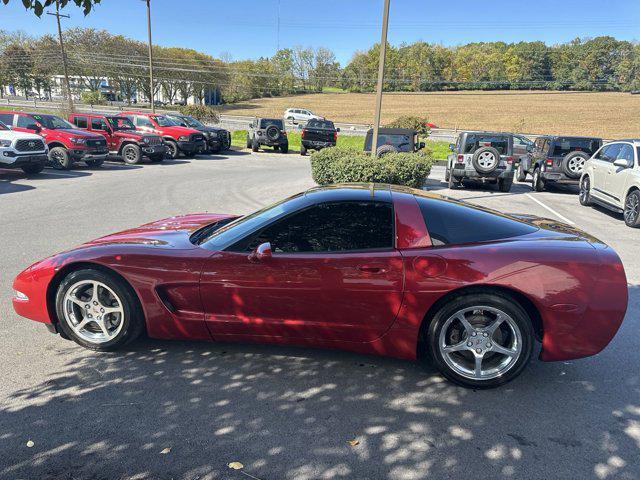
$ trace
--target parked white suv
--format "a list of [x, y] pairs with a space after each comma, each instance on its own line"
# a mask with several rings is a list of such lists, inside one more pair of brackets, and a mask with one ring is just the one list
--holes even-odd
[[286, 120], [294, 121], [302, 121], [306, 122], [312, 119], [322, 120], [324, 117], [319, 116], [310, 111], [311, 110], [296, 108], [290, 108], [285, 110], [283, 118]]
[[629, 227], [640, 227], [640, 139], [616, 141], [606, 144], [595, 153], [586, 163], [581, 177], [579, 199], [581, 204], [586, 206], [596, 204], [623, 214], [625, 222]]
[[26, 174], [36, 174], [42, 171], [48, 158], [48, 148], [42, 137], [35, 134], [13, 131], [7, 126], [0, 121], [0, 168], [21, 168]]

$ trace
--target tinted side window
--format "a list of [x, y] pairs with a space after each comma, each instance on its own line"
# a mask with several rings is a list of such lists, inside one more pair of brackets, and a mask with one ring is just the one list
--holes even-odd
[[135, 118], [135, 124], [136, 126], [153, 127], [153, 124], [147, 117], [137, 116]]
[[523, 235], [535, 232], [537, 228], [507, 217], [478, 208], [467, 206], [457, 202], [415, 196], [421, 211], [434, 246], [488, 241]]
[[613, 162], [617, 157], [622, 145], [623, 144], [616, 143], [608, 145], [604, 146], [598, 155], [598, 159], [607, 162]]
[[73, 122], [77, 127], [85, 129], [87, 128], [87, 117], [80, 116], [76, 116], [73, 118]]
[[92, 118], [91, 121], [91, 128], [94, 130], [106, 130], [106, 123], [103, 119], [99, 118]]
[[33, 125], [37, 123], [35, 120], [29, 116], [23, 115], [18, 115], [17, 126], [21, 128], [28, 128]]
[[13, 119], [14, 115], [12, 114], [0, 113], [0, 121], [6, 125], [8, 126], [12, 126], [13, 124]]
[[618, 154], [617, 159], [622, 159], [626, 160], [632, 164], [633, 164], [634, 158], [634, 150], [632, 146], [628, 144], [622, 144], [622, 145]]
[[393, 210], [390, 203], [376, 202], [337, 202], [317, 205], [293, 214], [268, 226], [247, 240], [241, 241], [233, 250], [251, 250], [264, 242], [270, 242], [274, 253], [334, 252], [357, 251], [375, 249], [391, 249], [393, 245]]

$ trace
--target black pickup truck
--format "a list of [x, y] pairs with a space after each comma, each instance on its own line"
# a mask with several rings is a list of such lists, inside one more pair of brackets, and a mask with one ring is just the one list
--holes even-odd
[[326, 147], [335, 146], [337, 141], [337, 133], [341, 130], [334, 126], [333, 122], [327, 120], [315, 119], [310, 119], [303, 129], [301, 135], [301, 145], [300, 152], [304, 157], [308, 150], [319, 150]]

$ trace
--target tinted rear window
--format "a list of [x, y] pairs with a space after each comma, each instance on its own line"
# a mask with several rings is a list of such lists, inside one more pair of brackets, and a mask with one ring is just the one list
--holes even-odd
[[552, 145], [553, 150], [551, 154], [553, 156], [564, 156], [573, 151], [583, 151], [591, 156], [602, 146], [602, 142], [596, 139], [584, 138], [559, 138], [554, 141]]
[[264, 119], [260, 120], [260, 127], [258, 128], [266, 128], [272, 125], [274, 125], [281, 130], [284, 129], [283, 122], [282, 120], [276, 119]]
[[324, 129], [332, 130], [335, 129], [333, 122], [329, 121], [312, 119], [307, 122], [307, 127], [311, 128]]
[[501, 155], [509, 155], [509, 138], [504, 136], [494, 135], [477, 135], [468, 135], [467, 140], [465, 144], [464, 153], [469, 154], [475, 153], [479, 148], [486, 147], [492, 147], [498, 150]]
[[434, 246], [489, 241], [524, 235], [537, 231], [537, 228], [491, 211], [463, 204], [452, 200], [438, 199], [416, 196], [421, 211]]
[[11, 126], [13, 123], [13, 114], [10, 114], [0, 113], [0, 121], [1, 121], [6, 125], [7, 125]]

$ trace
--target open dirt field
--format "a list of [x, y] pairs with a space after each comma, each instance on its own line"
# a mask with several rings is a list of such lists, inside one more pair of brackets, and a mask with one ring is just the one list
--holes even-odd
[[[388, 122], [401, 115], [427, 115], [431, 121], [444, 128], [477, 129], [515, 131], [534, 134], [564, 134], [600, 136], [609, 139], [631, 137], [640, 137], [640, 96], [626, 93], [542, 92], [529, 91], [524, 92], [446, 92], [411, 94], [384, 94], [382, 116], [383, 122]], [[252, 100], [224, 107], [224, 113], [240, 115], [281, 116], [286, 108], [293, 107], [308, 108], [335, 121], [354, 123], [371, 123], [374, 115], [374, 94], [324, 93]]]

